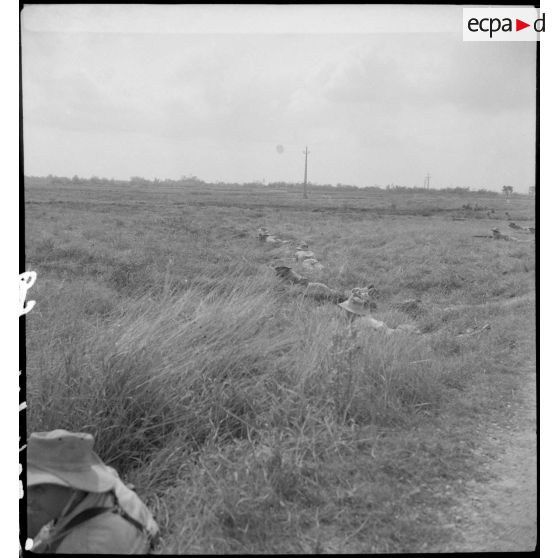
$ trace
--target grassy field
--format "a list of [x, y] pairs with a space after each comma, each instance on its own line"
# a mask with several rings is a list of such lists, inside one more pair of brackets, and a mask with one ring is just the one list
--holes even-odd
[[[151, 506], [163, 531], [160, 553], [424, 552], [464, 541], [451, 511], [470, 479], [482, 482], [489, 474], [477, 450], [485, 422], [505, 420], [512, 411], [522, 371], [535, 363], [535, 245], [476, 238], [494, 227], [525, 240], [534, 238], [508, 229], [506, 213], [525, 226], [534, 224], [534, 199], [427, 194], [369, 193], [317, 189], [305, 202], [297, 192], [255, 186], [248, 189], [220, 187], [197, 188], [40, 185], [28, 180], [25, 191], [27, 268], [39, 273], [29, 297], [38, 302], [27, 318], [27, 414], [29, 431], [63, 428], [94, 433], [100, 456], [119, 471]], [[426, 311], [415, 322], [424, 333], [387, 336], [380, 332], [351, 341], [344, 312], [333, 303], [320, 304], [304, 296], [302, 288], [281, 283], [268, 265], [291, 262], [294, 250], [258, 243], [255, 230], [262, 224], [284, 240], [306, 240], [326, 269], [313, 277], [341, 291], [373, 283], [381, 295], [374, 315], [393, 327], [413, 320], [389, 306], [394, 301], [419, 297]], [[465, 329], [489, 323], [491, 328], [477, 335], [459, 336]], [[462, 206], [477, 203], [487, 210], [471, 211]]]

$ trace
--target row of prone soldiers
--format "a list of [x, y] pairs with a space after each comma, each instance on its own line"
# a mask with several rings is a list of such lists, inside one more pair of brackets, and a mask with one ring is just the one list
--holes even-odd
[[[317, 259], [314, 252], [310, 251], [307, 242], [301, 241], [296, 245], [294, 257], [296, 261], [301, 263], [304, 268], [313, 271], [320, 271], [324, 269], [324, 267]], [[282, 240], [273, 235], [264, 227], [260, 227], [258, 230], [258, 238], [260, 241], [270, 243], [274, 245], [283, 245], [291, 243], [287, 240]]]
[[[289, 283], [303, 287], [304, 296], [320, 302], [333, 302], [345, 310], [351, 327], [351, 334], [355, 336], [361, 331], [372, 330], [381, 331], [388, 335], [399, 333], [420, 334], [424, 332], [416, 325], [408, 323], [401, 324], [393, 328], [372, 316], [372, 311], [378, 308], [376, 302], [380, 294], [373, 284], [363, 287], [354, 287], [348, 294], [332, 288], [323, 283], [314, 281], [298, 273], [293, 267], [286, 265], [272, 266], [277, 276]], [[314, 271], [324, 269], [316, 258], [314, 252], [308, 250], [308, 243], [301, 242], [296, 245], [295, 260], [308, 270]], [[390, 307], [406, 314], [415, 319], [425, 313], [426, 309], [419, 298], [390, 302]], [[289, 241], [281, 240], [271, 235], [265, 227], [259, 227], [258, 232], [259, 241], [269, 242], [270, 236], [274, 244], [288, 245]], [[470, 327], [456, 334], [458, 337], [474, 335], [490, 329], [490, 324], [479, 326]], [[448, 311], [452, 308], [443, 308], [442, 311]]]
[[[514, 241], [520, 243], [526, 243], [532, 242], [532, 239], [522, 240], [510, 235], [503, 234], [498, 228], [491, 228], [492, 235], [473, 235], [474, 237], [479, 238], [488, 238], [493, 240], [497, 240]], [[536, 234], [536, 229], [531, 227], [527, 228], [519, 226], [514, 223], [510, 223], [509, 226], [513, 229], [517, 231], [523, 232], [527, 232], [532, 234]]]
[[[303, 286], [305, 296], [320, 301], [330, 301], [336, 303], [347, 312], [347, 316], [353, 328], [353, 332], [363, 326], [382, 331], [389, 335], [396, 332], [420, 333], [419, 329], [411, 324], [400, 325], [392, 329], [383, 322], [372, 317], [371, 311], [377, 307], [375, 300], [379, 294], [374, 285], [353, 288], [348, 296], [341, 292], [331, 288], [323, 283], [313, 281], [301, 275], [290, 266], [281, 265], [274, 266], [275, 274], [290, 283]], [[295, 248], [294, 259], [305, 269], [311, 271], [320, 271], [325, 268], [318, 260], [306, 242], [298, 242]], [[271, 234], [265, 226], [258, 229], [258, 239], [278, 246], [288, 244], [290, 241], [282, 240]], [[393, 304], [394, 306], [409, 313], [418, 313], [420, 309], [420, 300], [408, 300]]]

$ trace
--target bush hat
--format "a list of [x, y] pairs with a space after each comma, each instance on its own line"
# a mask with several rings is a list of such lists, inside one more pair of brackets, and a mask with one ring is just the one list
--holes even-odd
[[378, 293], [373, 286], [370, 287], [361, 287], [363, 288], [357, 287], [352, 289], [351, 294], [363, 300], [367, 305], [370, 301], [371, 294]]
[[379, 292], [374, 285], [375, 284], [369, 284], [365, 289], [370, 299], [375, 298], [375, 299], [379, 298], [380, 294]]
[[28, 441], [27, 450], [27, 485], [32, 486], [40, 484], [54, 484], [70, 487], [88, 492], [101, 493], [111, 490], [116, 485], [117, 477], [113, 469], [104, 464], [97, 454], [93, 452], [94, 438], [91, 434], [70, 432], [62, 429], [58, 429], [53, 431], [32, 433]]
[[362, 296], [361, 289], [357, 289], [353, 289], [349, 298], [345, 301], [338, 305], [351, 313], [363, 316], [370, 313], [366, 307], [369, 301]]

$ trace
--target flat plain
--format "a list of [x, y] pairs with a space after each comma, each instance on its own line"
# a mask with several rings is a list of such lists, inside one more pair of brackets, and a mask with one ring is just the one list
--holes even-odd
[[[300, 190], [266, 187], [85, 184], [65, 185], [27, 178], [25, 187], [26, 267], [39, 275], [28, 296], [38, 304], [26, 318], [28, 432], [61, 428], [90, 432], [96, 436], [98, 453], [150, 504], [162, 529], [159, 553], [381, 553], [457, 551], [532, 550], [536, 544], [535, 303], [536, 254], [534, 236], [509, 229], [509, 218], [523, 226], [534, 226], [535, 201], [525, 196], [378, 191], [310, 187], [308, 200], [302, 200]], [[386, 336], [376, 331], [353, 340], [344, 314], [336, 304], [312, 300], [300, 286], [283, 283], [269, 266], [281, 263], [294, 266], [294, 244], [306, 240], [325, 269], [311, 277], [343, 292], [373, 283], [380, 294], [374, 316], [392, 327], [411, 322], [423, 333]], [[412, 317], [393, 308], [393, 302], [420, 298], [423, 313]], [[259, 242], [255, 231], [262, 225], [289, 243], [279, 246]], [[478, 238], [496, 227], [522, 242]]]

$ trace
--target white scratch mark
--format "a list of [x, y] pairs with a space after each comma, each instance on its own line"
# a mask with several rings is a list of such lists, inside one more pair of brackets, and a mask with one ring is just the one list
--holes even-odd
[[32, 287], [35, 282], [37, 277], [37, 273], [33, 271], [28, 271], [19, 275], [19, 290], [20, 316], [28, 313], [35, 305], [35, 301], [29, 301], [26, 303], [25, 299], [28, 290]]

